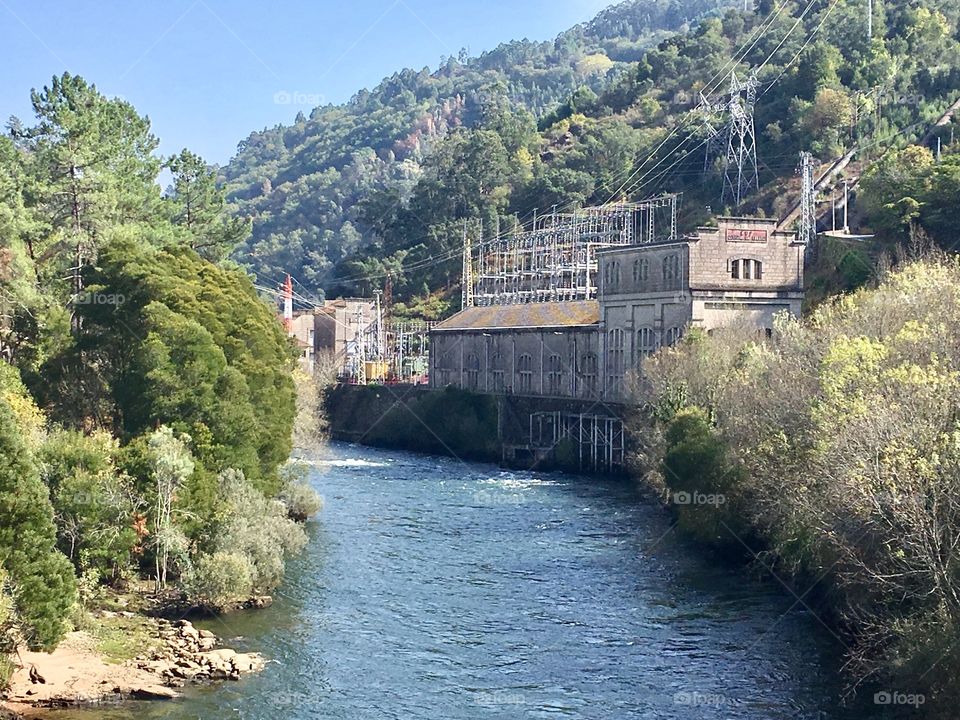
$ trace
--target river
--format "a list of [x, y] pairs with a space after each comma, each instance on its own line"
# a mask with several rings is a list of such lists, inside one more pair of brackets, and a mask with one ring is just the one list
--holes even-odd
[[668, 515], [642, 499], [629, 483], [553, 474], [514, 472], [491, 466], [335, 444], [315, 466], [310, 479], [325, 498], [325, 510], [310, 526], [312, 542], [293, 564], [272, 608], [233, 616], [209, 625], [232, 648], [262, 651], [272, 661], [260, 676], [197, 691], [181, 701], [55, 713], [56, 720], [192, 720], [197, 719], [488, 720], [526, 718], [693, 720], [700, 718], [847, 720], [870, 718], [870, 706], [840, 707], [840, 645], [813, 615], [775, 583], [708, 559], [671, 529]]

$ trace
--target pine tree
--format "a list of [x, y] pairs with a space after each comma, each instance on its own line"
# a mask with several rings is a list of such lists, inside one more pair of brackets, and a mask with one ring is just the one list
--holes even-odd
[[23, 149], [27, 151], [32, 165], [34, 204], [50, 224], [44, 240], [32, 249], [34, 262], [49, 267], [46, 277], [72, 277], [72, 293], [79, 293], [82, 266], [95, 260], [97, 251], [109, 226], [124, 223], [154, 224], [159, 216], [160, 193], [155, 181], [160, 169], [160, 160], [152, 154], [159, 143], [150, 131], [150, 122], [124, 100], [107, 98], [81, 77], [63, 73], [40, 91], [32, 90], [31, 99], [38, 124], [21, 132]]
[[166, 166], [172, 173], [174, 182], [166, 200], [172, 211], [172, 221], [188, 233], [187, 243], [202, 256], [212, 261], [219, 261], [249, 235], [251, 224], [249, 220], [225, 215], [225, 193], [217, 184], [216, 173], [208, 167], [201, 157], [185, 149], [167, 161]]

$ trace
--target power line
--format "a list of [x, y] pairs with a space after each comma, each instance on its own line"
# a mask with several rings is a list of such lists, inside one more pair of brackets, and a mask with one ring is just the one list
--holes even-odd
[[780, 80], [787, 71], [796, 61], [812, 40], [817, 35], [829, 16], [839, 3], [839, 0], [833, 0], [833, 2], [824, 14], [820, 22], [788, 64], [783, 67], [777, 77], [761, 92], [759, 98], [764, 95]]

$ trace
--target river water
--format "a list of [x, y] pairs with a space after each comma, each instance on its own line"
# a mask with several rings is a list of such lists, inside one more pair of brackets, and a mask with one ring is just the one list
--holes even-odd
[[644, 502], [629, 483], [551, 474], [505, 471], [497, 467], [334, 444], [315, 465], [311, 480], [326, 500], [323, 514], [309, 525], [313, 542], [293, 564], [272, 608], [233, 616], [209, 625], [231, 648], [261, 651], [272, 661], [260, 676], [192, 692], [182, 701], [56, 713], [57, 720], [187, 720], [216, 718], [489, 720], [527, 718], [694, 720], [698, 718], [849, 720], [873, 717], [865, 701], [841, 708], [840, 645], [821, 624], [777, 584], [710, 560], [676, 534], [662, 510]]

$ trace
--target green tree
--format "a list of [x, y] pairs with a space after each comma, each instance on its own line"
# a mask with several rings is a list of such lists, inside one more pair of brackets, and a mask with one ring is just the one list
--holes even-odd
[[56, 548], [56, 529], [48, 493], [40, 479], [33, 458], [17, 428], [15, 418], [7, 402], [0, 399], [0, 566], [12, 585], [17, 628], [32, 649], [52, 650], [66, 631], [65, 621], [75, 601], [75, 583], [70, 563]]
[[51, 84], [30, 94], [37, 124], [23, 132], [23, 145], [28, 154], [34, 184], [31, 189], [32, 201], [48, 225], [47, 232], [30, 239], [28, 246], [31, 258], [48, 281], [65, 276], [73, 277], [71, 290], [75, 295], [80, 289], [80, 267], [95, 260], [105, 232], [110, 225], [122, 223], [141, 223], [154, 226], [159, 215], [160, 193], [155, 183], [161, 161], [153, 155], [159, 141], [151, 134], [149, 120], [137, 114], [133, 106], [123, 100], [107, 98], [81, 77], [65, 74], [53, 77]]
[[203, 257], [215, 262], [221, 260], [249, 235], [251, 225], [249, 220], [230, 216], [226, 211], [224, 190], [218, 186], [216, 173], [197, 155], [184, 148], [178, 155], [170, 158], [165, 165], [173, 175], [173, 184], [165, 199], [171, 207], [173, 222], [187, 231], [187, 244]]
[[102, 248], [98, 267], [85, 274], [88, 289], [112, 301], [80, 305], [81, 328], [75, 344], [46, 363], [43, 369], [45, 403], [55, 418], [77, 426], [93, 424], [113, 431], [126, 441], [163, 424], [194, 437], [193, 449], [199, 462], [213, 474], [229, 468], [240, 468], [270, 496], [279, 489], [278, 467], [289, 457], [295, 408], [295, 392], [291, 375], [295, 353], [273, 309], [264, 303], [244, 273], [212, 265], [181, 245], [161, 251], [122, 236]]
[[75, 431], [58, 431], [47, 438], [38, 451], [38, 462], [43, 480], [50, 490], [57, 528], [59, 548], [73, 563], [78, 573], [94, 570], [99, 579], [110, 580], [118, 578], [130, 567], [133, 550], [139, 540], [133, 526], [135, 513], [142, 508], [134, 489], [132, 479], [118, 469], [116, 462], [119, 443], [103, 431], [88, 436]]
[[182, 534], [173, 522], [173, 511], [176, 493], [194, 471], [194, 461], [183, 438], [178, 438], [170, 427], [162, 426], [150, 435], [148, 443], [152, 465], [152, 472], [155, 483], [155, 505], [153, 511], [153, 536], [155, 559], [155, 580], [157, 593], [166, 588], [171, 556], [176, 557], [186, 554], [186, 543]]

